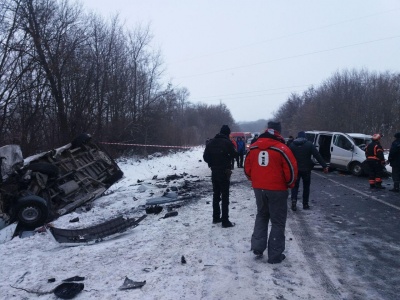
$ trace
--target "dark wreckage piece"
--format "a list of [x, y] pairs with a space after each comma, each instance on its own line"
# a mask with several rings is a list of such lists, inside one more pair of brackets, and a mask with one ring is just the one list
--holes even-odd
[[84, 289], [84, 284], [82, 283], [64, 282], [56, 287], [54, 290], [54, 294], [59, 298], [64, 299], [72, 299]]
[[132, 280], [127, 277], [126, 277], [122, 286], [118, 288], [121, 290], [132, 289], [139, 288], [143, 287], [146, 283], [146, 281], [138, 282]]
[[72, 246], [82, 244], [91, 244], [103, 241], [103, 240], [111, 238], [126, 231], [127, 229], [136, 227], [148, 215], [144, 215], [136, 219], [125, 218], [121, 216], [107, 221], [103, 223], [86, 228], [80, 229], [64, 229], [52, 227], [47, 227], [47, 228], [58, 243], [63, 244], [68, 246]]

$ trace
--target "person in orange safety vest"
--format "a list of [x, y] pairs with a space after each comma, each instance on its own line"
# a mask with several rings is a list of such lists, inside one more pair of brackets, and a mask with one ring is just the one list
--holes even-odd
[[379, 134], [374, 134], [372, 137], [372, 142], [367, 145], [365, 152], [367, 165], [368, 165], [369, 180], [370, 188], [384, 189], [385, 187], [382, 186], [382, 178], [384, 173], [385, 161], [383, 149], [380, 143], [381, 135]]

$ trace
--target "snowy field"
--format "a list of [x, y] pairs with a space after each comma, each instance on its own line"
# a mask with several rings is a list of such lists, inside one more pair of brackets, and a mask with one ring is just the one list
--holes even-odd
[[[198, 196], [175, 208], [178, 216], [162, 219], [167, 211], [166, 206], [159, 215], [149, 214], [139, 225], [112, 239], [89, 245], [66, 247], [55, 242], [50, 233], [45, 232], [22, 238], [17, 237], [0, 246], [0, 254], [3, 259], [0, 271], [0, 299], [58, 299], [52, 292], [64, 279], [76, 276], [84, 277], [84, 289], [74, 299], [174, 299], [337, 299], [327, 293], [313, 277], [303, 253], [294, 236], [289, 221], [286, 231], [286, 259], [282, 264], [272, 265], [267, 263], [267, 257], [257, 261], [249, 248], [256, 210], [254, 195], [242, 169], [234, 169], [232, 177], [230, 200], [230, 219], [237, 224], [232, 228], [222, 228], [220, 224], [212, 225], [212, 199], [210, 171], [202, 159], [203, 147], [144, 160], [124, 159], [118, 162], [124, 173], [123, 179], [111, 187], [104, 196], [94, 201], [90, 208], [82, 208], [53, 222], [54, 226], [60, 228], [83, 228], [97, 224], [122, 214], [129, 217], [139, 217], [146, 213], [144, 207], [146, 200], [161, 195], [168, 189], [175, 187], [179, 188], [188, 183], [199, 187], [192, 192]], [[126, 277], [134, 281], [147, 281], [142, 288], [119, 290]], [[166, 176], [180, 175], [176, 180], [166, 181]], [[77, 216], [80, 222], [70, 223]], [[186, 262], [182, 264], [182, 255]], [[56, 281], [48, 282], [52, 277]]]

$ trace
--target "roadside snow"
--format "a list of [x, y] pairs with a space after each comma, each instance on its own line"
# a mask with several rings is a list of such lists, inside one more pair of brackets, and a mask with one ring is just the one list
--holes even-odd
[[[166, 208], [158, 215], [150, 214], [136, 227], [113, 239], [94, 244], [65, 247], [55, 242], [50, 234], [45, 232], [24, 238], [16, 238], [0, 246], [0, 254], [3, 259], [0, 271], [0, 299], [57, 299], [51, 291], [65, 279], [74, 276], [84, 276], [85, 289], [74, 299], [241, 299], [332, 299], [313, 278], [312, 273], [288, 223], [286, 234], [286, 260], [280, 265], [269, 265], [266, 257], [256, 261], [250, 249], [250, 242], [256, 210], [253, 192], [243, 173], [243, 169], [235, 169], [233, 173], [230, 198], [230, 219], [237, 224], [234, 228], [223, 229], [220, 225], [211, 225], [212, 207], [212, 193], [209, 169], [202, 159], [203, 147], [198, 147], [191, 150], [145, 160], [126, 159], [119, 162], [125, 177], [113, 186], [105, 195], [94, 202], [90, 208], [82, 208], [53, 222], [54, 226], [60, 228], [86, 228], [122, 214], [129, 217], [139, 217], [145, 213], [144, 208], [147, 199], [162, 195], [168, 189], [181, 188], [186, 184], [197, 184], [202, 187], [192, 192], [200, 193], [200, 197], [186, 202], [175, 210], [179, 213], [176, 217], [161, 219], [166, 213]], [[145, 285], [138, 289], [119, 290], [126, 277], [134, 281], [146, 281]], [[169, 175], [183, 176], [170, 181], [164, 180]], [[69, 223], [75, 217], [79, 217], [79, 222]], [[186, 264], [181, 264], [182, 256], [186, 259]], [[55, 282], [49, 283], [49, 278], [55, 278]]]

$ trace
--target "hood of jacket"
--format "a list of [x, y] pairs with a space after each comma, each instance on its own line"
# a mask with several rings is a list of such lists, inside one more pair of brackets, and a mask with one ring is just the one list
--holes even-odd
[[308, 140], [306, 138], [300, 137], [301, 138], [297, 138], [293, 141], [294, 145], [300, 146], [301, 145], [307, 142]]
[[279, 133], [279, 132], [273, 129], [268, 129], [258, 137], [258, 139], [263, 138], [271, 139], [277, 141], [278, 143], [282, 143], [285, 144], [285, 140], [284, 139]]
[[280, 140], [268, 137], [263, 137], [265, 136], [261, 135], [260, 136], [255, 143], [251, 145], [251, 148], [256, 147], [257, 147], [261, 150], [265, 150], [271, 147], [279, 147], [285, 144], [281, 141]]

